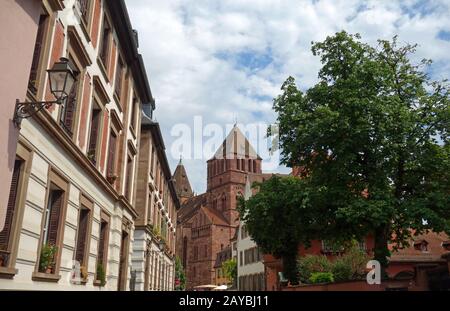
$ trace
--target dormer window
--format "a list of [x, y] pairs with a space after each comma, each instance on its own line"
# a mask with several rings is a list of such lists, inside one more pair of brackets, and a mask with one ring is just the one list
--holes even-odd
[[419, 240], [414, 242], [414, 246], [415, 250], [417, 250], [423, 252], [428, 252], [428, 245], [429, 243], [425, 240]]

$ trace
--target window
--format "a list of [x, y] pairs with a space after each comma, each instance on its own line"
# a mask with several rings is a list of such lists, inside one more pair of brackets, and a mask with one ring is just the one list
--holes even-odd
[[117, 135], [113, 129], [112, 127], [110, 130], [109, 145], [108, 154], [107, 175], [110, 182], [111, 183], [115, 182], [116, 176], [116, 170], [115, 168], [117, 148]]
[[112, 33], [111, 27], [107, 18], [105, 14], [103, 20], [104, 20], [103, 24], [102, 33], [102, 38], [100, 44], [99, 55], [102, 62], [105, 67], [107, 67], [109, 58], [110, 43], [111, 31]]
[[132, 182], [133, 174], [132, 170], [133, 166], [133, 160], [130, 155], [127, 158], [127, 165], [126, 170], [127, 168], [126, 177], [126, 182], [125, 195], [127, 199], [131, 202], [132, 190], [133, 180]]
[[248, 161], [248, 171], [251, 172], [252, 172], [252, 168], [253, 168], [252, 164], [252, 160], [250, 158]]
[[122, 85], [123, 75], [123, 63], [119, 55], [118, 60], [116, 73], [115, 80], [115, 94], [120, 100], [121, 96]]
[[240, 159], [236, 159], [237, 163], [237, 170], [241, 170], [241, 163]]
[[42, 235], [40, 253], [37, 269], [38, 272], [49, 274], [58, 274], [59, 268], [59, 262], [61, 251], [62, 242], [64, 230], [64, 223], [66, 202], [65, 198], [68, 184], [52, 171], [50, 174], [50, 178], [51, 182], [49, 187], [46, 207], [44, 213], [44, 217]]
[[[103, 273], [106, 273], [108, 250], [109, 226], [109, 217], [106, 213], [102, 212], [101, 214], [101, 218], [99, 236], [97, 255], [97, 264], [96, 271], [103, 271]], [[94, 285], [101, 285], [102, 282], [106, 282], [106, 280], [99, 279], [103, 276], [96, 274]]]
[[10, 188], [9, 197], [6, 213], [5, 224], [3, 229], [0, 233], [0, 267], [6, 267], [10, 266], [10, 257], [12, 249], [12, 235], [13, 231], [14, 219], [17, 209], [17, 204], [19, 192], [19, 182], [21, 173], [21, 169], [24, 163], [21, 159], [16, 159], [15, 162], [12, 177]]
[[240, 251], [239, 264], [241, 266], [243, 266], [243, 253], [244, 252]]
[[87, 25], [89, 21], [89, 16], [90, 0], [77, 0], [78, 5], [80, 10], [81, 16], [83, 20], [83, 22]]
[[241, 170], [244, 171], [245, 171], [245, 159], [241, 159]]
[[91, 213], [92, 203], [87, 200], [86, 198], [82, 197], [81, 199], [83, 203], [80, 208], [78, 224], [77, 231], [77, 242], [75, 252], [75, 260], [79, 262], [81, 268], [82, 276], [87, 270], [89, 254], [90, 237], [91, 217]]
[[137, 123], [136, 109], [137, 111], [138, 100], [135, 96], [133, 99], [132, 105], [131, 116], [130, 124], [133, 129], [136, 129], [137, 126], [136, 121]]
[[102, 111], [98, 104], [94, 99], [91, 114], [91, 122], [89, 140], [88, 150], [87, 155], [90, 160], [95, 166], [97, 162], [97, 158], [98, 148], [100, 137], [100, 131]]
[[[70, 93], [67, 97], [64, 102], [61, 106], [60, 115], [60, 124], [67, 134], [72, 137], [73, 133], [74, 121], [77, 108], [77, 96], [78, 88], [80, 84], [77, 78], [74, 83], [73, 87]], [[79, 72], [79, 69], [75, 65], [73, 61], [70, 61], [71, 65], [75, 70], [75, 73]]]
[[39, 19], [37, 35], [35, 43], [30, 73], [28, 86], [30, 91], [36, 96], [38, 88], [39, 72], [39, 66], [41, 58], [42, 53], [44, 49], [44, 40], [45, 34], [47, 27], [49, 18], [48, 14], [41, 14]]
[[254, 160], [252, 161], [253, 167], [253, 172], [256, 173], [257, 172], [256, 167], [256, 161]]

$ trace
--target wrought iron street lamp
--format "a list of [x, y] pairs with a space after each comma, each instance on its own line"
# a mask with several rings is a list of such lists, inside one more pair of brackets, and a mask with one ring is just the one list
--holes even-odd
[[54, 104], [61, 105], [71, 92], [76, 80], [77, 71], [73, 70], [67, 58], [60, 58], [60, 61], [55, 63], [53, 67], [47, 71], [50, 84], [50, 90], [57, 100], [51, 101], [44, 101], [20, 102], [16, 99], [16, 106], [13, 121], [18, 127], [20, 126], [22, 119], [31, 117], [43, 109], [47, 109]]

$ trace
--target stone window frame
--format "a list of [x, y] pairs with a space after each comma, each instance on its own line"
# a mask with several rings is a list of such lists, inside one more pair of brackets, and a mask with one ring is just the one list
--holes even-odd
[[106, 98], [102, 95], [102, 91], [95, 87], [94, 89], [90, 103], [88, 119], [89, 127], [89, 131], [87, 131], [86, 155], [89, 159], [90, 143], [91, 135], [91, 131], [92, 113], [94, 109], [94, 105], [97, 105], [100, 111], [100, 120], [98, 126], [96, 142], [95, 154], [94, 161], [95, 159], [95, 164], [90, 161], [89, 162], [93, 164], [99, 171], [100, 169], [101, 148], [104, 126], [104, 115], [106, 110], [107, 112], [106, 105], [107, 105]]
[[0, 267], [0, 278], [13, 278], [19, 271], [15, 268], [18, 251], [18, 248], [22, 226], [29, 180], [30, 179], [33, 153], [32, 149], [26, 143], [19, 139], [16, 152], [16, 159], [18, 158], [22, 161], [17, 189], [14, 216], [12, 222], [9, 242], [10, 256], [9, 254], [8, 265], [5, 267]]
[[[37, 252], [37, 258], [33, 273], [32, 274], [32, 281], [53, 282], [57, 283], [62, 276], [59, 274], [63, 248], [64, 233], [69, 196], [70, 185], [68, 181], [56, 167], [49, 165], [48, 172], [48, 176], [46, 190], [46, 196], [42, 216]], [[61, 208], [61, 212], [58, 227], [58, 236], [57, 243], [58, 250], [55, 262], [55, 273], [49, 274], [39, 272], [39, 266], [40, 256], [44, 240], [44, 225], [46, 217], [46, 213], [45, 211], [49, 202], [49, 196], [51, 192], [51, 185], [53, 184], [64, 192], [64, 197]]]
[[93, 21], [94, 14], [93, 14], [96, 0], [88, 0], [89, 2], [89, 7], [87, 10], [88, 14], [87, 18], [87, 22], [78, 10], [76, 3], [78, 3], [78, 0], [75, 0], [74, 5], [76, 14], [80, 14], [79, 19], [80, 23], [79, 24], [88, 42], [90, 42], [91, 38], [90, 34], [92, 29]]
[[97, 279], [97, 267], [99, 263], [99, 255], [100, 239], [102, 222], [107, 223], [106, 238], [105, 236], [104, 242], [104, 246], [102, 262], [103, 267], [105, 275], [105, 279], [107, 279], [107, 275], [106, 274], [107, 270], [109, 245], [109, 241], [111, 230], [111, 214], [110, 214], [102, 208], [100, 212], [99, 235], [97, 246], [96, 262], [95, 266], [96, 270], [93, 282], [94, 287], [95, 286], [101, 286], [101, 281]]
[[47, 76], [47, 72], [46, 72], [48, 65], [51, 52], [51, 45], [55, 29], [55, 25], [57, 17], [57, 14], [44, 0], [41, 7], [42, 13], [47, 15], [48, 19], [46, 23], [42, 41], [43, 42], [37, 68], [36, 79], [37, 82], [35, 88], [36, 88], [36, 92], [31, 91], [28, 83], [27, 88], [27, 96], [34, 100], [39, 100], [44, 98], [46, 89], [45, 89]]
[[[111, 20], [106, 11], [103, 11], [101, 25], [99, 29], [99, 42], [97, 48], [97, 62], [104, 77], [107, 82], [109, 82], [108, 70], [110, 65], [111, 55], [113, 43], [114, 38], [113, 37], [114, 28], [113, 28]], [[102, 59], [101, 54], [103, 48], [104, 40], [104, 30], [105, 22], [108, 23], [109, 28], [109, 32], [107, 42], [108, 45], [106, 53], [107, 53], [105, 63]]]
[[[79, 224], [81, 214], [82, 206], [89, 211], [88, 226], [86, 230], [86, 237], [83, 253], [83, 266], [80, 262], [80, 268], [85, 267], [87, 273], [89, 265], [90, 244], [92, 237], [93, 213], [94, 215], [94, 201], [85, 194], [80, 192], [80, 203], [77, 220], [76, 240], [75, 247], [73, 254], [73, 260], [76, 261], [76, 256], [78, 244], [78, 240]], [[86, 285], [87, 279], [82, 279], [81, 283]]]

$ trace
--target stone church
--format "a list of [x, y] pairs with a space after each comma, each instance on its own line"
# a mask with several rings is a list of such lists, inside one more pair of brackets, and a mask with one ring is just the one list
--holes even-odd
[[237, 209], [237, 198], [243, 195], [247, 177], [252, 182], [265, 180], [272, 174], [262, 174], [261, 165], [262, 160], [239, 128], [235, 126], [212, 158], [207, 161], [207, 189], [205, 193], [197, 195], [193, 194], [186, 171], [181, 160], [175, 171], [173, 178], [176, 190], [182, 206], [178, 212], [176, 252], [185, 267], [188, 289], [201, 285], [214, 284], [216, 272], [214, 266], [218, 252], [231, 245], [230, 241], [234, 236], [239, 224], [239, 217]]

